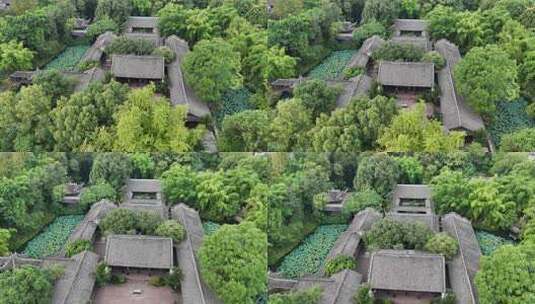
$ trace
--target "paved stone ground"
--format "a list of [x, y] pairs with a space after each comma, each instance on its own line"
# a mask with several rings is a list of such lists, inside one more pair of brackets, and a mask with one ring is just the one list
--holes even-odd
[[[127, 276], [127, 281], [125, 284], [115, 285], [109, 285], [95, 290], [93, 303], [96, 304], [182, 304], [181, 299], [172, 289], [165, 287], [154, 287], [149, 285], [148, 282], [149, 276], [145, 274], [131, 274]], [[133, 290], [140, 290], [143, 292], [139, 295], [134, 295]]]

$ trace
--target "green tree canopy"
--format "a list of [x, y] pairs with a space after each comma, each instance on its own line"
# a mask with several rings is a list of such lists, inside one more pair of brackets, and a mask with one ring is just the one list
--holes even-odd
[[237, 87], [242, 84], [242, 77], [240, 74], [241, 66], [239, 53], [235, 52], [230, 44], [222, 39], [216, 37], [216, 39], [200, 41], [195, 47], [192, 52], [188, 53], [184, 59], [183, 67], [186, 80], [203, 100], [216, 103], [221, 101], [222, 94], [229, 89]]
[[244, 223], [239, 225], [224, 225], [213, 234], [205, 239], [198, 253], [201, 274], [208, 285], [225, 303], [233, 303], [254, 304], [257, 295], [265, 291], [266, 287], [267, 247], [266, 234], [257, 228], [251, 223]]
[[307, 81], [297, 86], [294, 91], [294, 97], [301, 100], [304, 106], [312, 112], [312, 119], [314, 120], [322, 114], [330, 114], [336, 107], [336, 99], [340, 92], [335, 88], [330, 88], [324, 81], [315, 79]]
[[97, 184], [105, 182], [109, 183], [116, 191], [120, 191], [129, 177], [132, 171], [131, 162], [129, 158], [126, 154], [118, 153], [97, 153], [94, 159], [89, 178], [91, 184]]
[[250, 152], [255, 151], [260, 152], [267, 151], [267, 148], [270, 134], [271, 112], [263, 110], [246, 110], [226, 117], [223, 121], [222, 129], [220, 133], [218, 145], [220, 150], [229, 152], [248, 151]]
[[354, 186], [357, 191], [373, 190], [383, 197], [384, 201], [389, 203], [393, 191], [398, 182], [400, 171], [397, 163], [393, 158], [386, 154], [375, 154], [370, 156], [362, 158], [359, 163], [356, 175], [354, 181]]
[[370, 150], [376, 148], [376, 144], [377, 139], [384, 129], [391, 121], [397, 111], [394, 99], [378, 96], [370, 100], [366, 97], [357, 98], [352, 101], [345, 107], [334, 111], [330, 116], [322, 115], [316, 122], [316, 126], [310, 131], [312, 142], [313, 150], [317, 152], [330, 152], [334, 151], [343, 152], [350, 152]]
[[304, 106], [301, 100], [297, 99], [291, 99], [289, 100], [283, 100], [278, 103], [275, 116], [272, 121], [270, 127], [271, 131], [270, 142], [268, 145], [268, 150], [273, 151], [279, 151], [283, 152], [287, 151], [291, 151], [305, 147], [307, 141], [306, 134], [312, 126], [311, 111]]
[[458, 86], [459, 93], [465, 97], [470, 106], [480, 113], [487, 115], [493, 115], [496, 111], [496, 104], [501, 101], [507, 101], [516, 99], [519, 95], [519, 86], [517, 82], [518, 74], [517, 66], [514, 60], [509, 58], [509, 55], [495, 45], [488, 45], [484, 47], [477, 47], [470, 50], [467, 54], [455, 68], [454, 77]]
[[438, 121], [430, 120], [425, 116], [425, 106], [421, 103], [413, 109], [403, 111], [394, 118], [391, 123], [386, 129], [378, 141], [380, 145], [384, 146], [387, 151], [395, 152], [406, 151], [434, 152], [445, 151], [453, 152], [461, 148], [464, 143], [464, 133], [454, 131], [447, 134], [444, 132], [443, 127]]
[[141, 89], [133, 90], [129, 94], [125, 103], [120, 106], [116, 114], [116, 138], [114, 142], [115, 150], [132, 152], [139, 151], [145, 151], [184, 152], [191, 151], [197, 146], [205, 131], [203, 127], [190, 130], [185, 126], [187, 111], [185, 106], [172, 106], [167, 99], [155, 95], [154, 86], [148, 86]]
[[13, 40], [7, 43], [0, 43], [0, 73], [8, 73], [17, 70], [27, 70], [31, 69], [33, 65], [32, 62], [34, 56], [32, 51], [28, 49], [24, 48], [23, 43]]
[[484, 256], [481, 260], [481, 266], [475, 280], [481, 304], [502, 303], [528, 303], [535, 299], [535, 274], [532, 270], [535, 266], [535, 248], [531, 245], [518, 246], [506, 245], [499, 248], [490, 256]]
[[61, 98], [56, 106], [51, 113], [54, 124], [53, 133], [57, 150], [64, 151], [81, 150], [83, 146], [91, 143], [96, 136], [99, 127], [108, 127], [113, 125], [113, 115], [117, 110], [119, 105], [123, 104], [127, 97], [128, 87], [112, 80], [109, 84], [95, 83], [91, 84], [87, 89], [82, 92], [76, 93], [68, 98]]
[[0, 298], [3, 302], [13, 304], [24, 304], [28, 303], [43, 304], [51, 303], [54, 287], [54, 283], [59, 275], [56, 270], [46, 269], [40, 269], [36, 267], [25, 265], [6, 271], [0, 273]]

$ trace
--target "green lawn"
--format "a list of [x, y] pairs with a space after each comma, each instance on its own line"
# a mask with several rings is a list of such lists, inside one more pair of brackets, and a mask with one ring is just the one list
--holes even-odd
[[307, 274], [314, 274], [318, 272], [324, 263], [327, 256], [339, 236], [347, 229], [348, 225], [321, 225], [296, 248], [284, 258], [277, 270], [279, 272], [288, 278], [299, 278]]

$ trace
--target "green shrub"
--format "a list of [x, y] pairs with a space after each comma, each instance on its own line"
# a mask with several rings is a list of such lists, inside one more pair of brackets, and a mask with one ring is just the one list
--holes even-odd
[[367, 245], [371, 250], [384, 249], [411, 249], [422, 250], [426, 244], [428, 240], [432, 237], [433, 233], [425, 224], [417, 222], [399, 222], [389, 218], [385, 218], [373, 224], [372, 228], [365, 234], [365, 241]]
[[164, 57], [166, 65], [174, 61], [176, 57], [176, 56], [175, 52], [168, 47], [166, 46], [162, 46], [157, 48], [152, 52], [152, 55]]
[[130, 156], [131, 161], [132, 165], [132, 178], [147, 179], [154, 178], [155, 169], [156, 165], [150, 154], [146, 153], [135, 153]]
[[500, 150], [506, 152], [518, 152], [535, 151], [535, 128], [526, 128], [502, 136]]
[[136, 221], [136, 217], [135, 213], [131, 210], [122, 208], [118, 208], [109, 212], [102, 220], [99, 224], [101, 231], [105, 234], [135, 234]]
[[198, 175], [198, 173], [188, 166], [183, 166], [175, 163], [170, 169], [163, 173], [161, 177], [163, 190], [168, 204], [175, 205], [173, 204], [184, 203], [194, 207], [197, 200], [197, 195], [196, 188], [200, 181]]
[[92, 41], [96, 39], [97, 37], [106, 32], [109, 31], [116, 33], [120, 30], [116, 23], [112, 20], [106, 17], [96, 21], [90, 25], [89, 26], [87, 30], [86, 37], [90, 39]]
[[91, 205], [104, 199], [107, 199], [113, 201], [117, 198], [117, 193], [115, 190], [110, 184], [106, 183], [102, 183], [100, 184], [93, 185], [84, 189], [80, 196], [80, 200], [79, 205], [85, 210], [91, 207]]
[[406, 156], [395, 158], [398, 164], [400, 169], [400, 183], [409, 184], [420, 184], [423, 179], [423, 175], [424, 167], [416, 157]]
[[442, 69], [446, 66], [446, 62], [445, 60], [440, 53], [439, 53], [435, 51], [431, 51], [422, 56], [422, 61], [425, 62], [434, 63], [436, 72], [437, 71]]
[[374, 302], [373, 296], [370, 293], [370, 288], [368, 284], [362, 284], [354, 296], [354, 303], [357, 304], [373, 304]]
[[375, 21], [373, 21], [362, 25], [356, 29], [353, 33], [353, 39], [359, 48], [363, 44], [365, 40], [375, 35], [376, 35], [382, 38], [388, 38], [388, 32], [384, 25]]
[[339, 255], [334, 258], [326, 262], [325, 267], [325, 275], [330, 276], [339, 272], [346, 269], [350, 269], [351, 270], [356, 268], [357, 267], [357, 263], [353, 257], [343, 255]]
[[77, 240], [75, 241], [67, 244], [65, 249], [66, 251], [66, 255], [67, 257], [71, 257], [81, 252], [88, 250], [92, 250], [92, 245], [91, 241], [87, 240]]
[[149, 279], [148, 284], [155, 287], [160, 287], [165, 286], [165, 282], [163, 278], [160, 276], [151, 276]]
[[320, 269], [332, 247], [341, 233], [347, 229], [347, 225], [321, 225], [296, 248], [285, 257], [277, 270], [279, 272], [288, 278], [299, 278], [306, 274], [316, 274]]
[[390, 42], [388, 42], [378, 49], [374, 51], [372, 56], [374, 60], [379, 61], [379, 60], [390, 61], [418, 62], [421, 61], [424, 55], [424, 51], [422, 49], [410, 44], [401, 44]]
[[318, 304], [322, 294], [322, 289], [318, 286], [317, 286], [303, 290], [292, 291], [288, 293], [276, 294], [269, 296], [269, 304]]
[[172, 238], [175, 243], [179, 243], [184, 239], [185, 235], [185, 230], [181, 224], [174, 220], [166, 220], [157, 227], [155, 231], [155, 234], [159, 236], [169, 237]]
[[457, 254], [458, 250], [458, 245], [457, 240], [452, 237], [446, 233], [437, 233], [432, 237], [428, 240], [425, 246], [425, 250], [433, 253], [440, 254], [444, 255], [447, 260], [451, 259]]
[[111, 268], [107, 266], [104, 262], [100, 262], [97, 266], [95, 273], [95, 277], [96, 281], [95, 282], [97, 286], [101, 287], [111, 283], [112, 277]]
[[83, 72], [91, 69], [95, 67], [99, 67], [100, 66], [100, 62], [98, 61], [82, 61], [84, 62], [80, 62], [77, 67], [78, 71], [79, 71]]
[[364, 73], [364, 72], [361, 68], [355, 67], [351, 68], [347, 67], [349, 68], [345, 68], [343, 72], [344, 76], [344, 79], [350, 79], [354, 77], [356, 77]]
[[383, 198], [373, 190], [366, 190], [354, 193], [348, 198], [344, 204], [342, 212], [345, 216], [350, 216], [359, 212], [369, 207], [373, 208], [381, 212], [382, 208]]
[[448, 292], [444, 298], [437, 298], [432, 300], [432, 304], [455, 304], [457, 303], [455, 294], [450, 292]]
[[168, 275], [164, 277], [164, 281], [165, 285], [166, 285], [174, 290], [179, 290], [181, 286], [181, 281], [183, 277], [183, 275], [181, 269], [177, 266], [178, 267], [173, 267]]
[[112, 274], [111, 277], [110, 283], [116, 285], [124, 284], [127, 280], [125, 276], [126, 275], [120, 274]]
[[123, 54], [144, 55], [148, 55], [152, 54], [155, 48], [152, 42], [144, 39], [133, 39], [123, 36], [113, 40], [105, 49], [105, 53], [109, 55], [116, 54]]

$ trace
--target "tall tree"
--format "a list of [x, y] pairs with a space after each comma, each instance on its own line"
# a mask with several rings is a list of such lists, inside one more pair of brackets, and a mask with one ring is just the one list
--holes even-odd
[[516, 62], [508, 56], [508, 54], [495, 45], [488, 45], [484, 47], [477, 47], [472, 49], [468, 53], [455, 68], [454, 77], [458, 86], [459, 93], [465, 97], [470, 106], [480, 113], [487, 115], [493, 115], [496, 111], [496, 104], [501, 101], [507, 101], [516, 99], [519, 95], [519, 86], [517, 82], [518, 72]]
[[267, 243], [266, 234], [257, 228], [251, 223], [245, 223], [238, 225], [225, 225], [220, 228], [212, 235], [205, 239], [199, 251], [200, 271], [205, 281], [225, 303], [232, 303], [255, 304], [256, 296], [265, 291], [267, 284], [265, 275], [267, 264]]
[[8, 73], [17, 70], [28, 70], [32, 68], [32, 61], [34, 56], [32, 52], [28, 49], [24, 48], [23, 43], [12, 40], [7, 43], [0, 43], [0, 74], [4, 73]]
[[230, 44], [222, 39], [217, 38], [212, 40], [204, 40], [198, 43], [193, 50], [185, 57], [183, 65], [186, 80], [195, 90], [200, 98], [209, 102], [221, 102], [221, 98], [224, 92], [232, 88], [239, 86], [242, 82], [242, 78], [239, 72], [241, 68], [239, 53], [235, 52]]
[[358, 98], [350, 102], [346, 107], [338, 109], [331, 113], [330, 116], [322, 115], [316, 121], [316, 125], [310, 132], [313, 150], [317, 152], [330, 152], [334, 151], [345, 152], [351, 152], [369, 150], [376, 148], [377, 144], [376, 142], [379, 135], [390, 122], [397, 112], [395, 102], [393, 99], [381, 96], [377, 96], [371, 100], [367, 98]]
[[460, 149], [464, 143], [464, 132], [451, 132], [447, 135], [443, 130], [442, 125], [437, 121], [429, 120], [425, 115], [425, 109], [424, 104], [419, 104], [413, 109], [403, 111], [393, 119], [390, 125], [385, 130], [378, 141], [380, 145], [384, 146], [387, 151], [424, 151], [428, 152], [449, 151], [454, 151]]
[[312, 126], [311, 111], [304, 107], [301, 100], [297, 99], [279, 101], [281, 102], [277, 105], [276, 115], [273, 119], [271, 125], [271, 135], [268, 147], [269, 151], [279, 151], [283, 152], [292, 151], [295, 149], [301, 149], [306, 146], [306, 134]]
[[182, 152], [191, 151], [197, 146], [205, 131], [202, 127], [192, 130], [188, 129], [185, 124], [187, 112], [186, 107], [180, 106], [173, 107], [165, 98], [155, 96], [154, 90], [154, 86], [148, 86], [144, 88], [131, 91], [124, 105], [121, 105], [116, 115], [116, 138], [114, 145], [116, 150], [133, 152], [138, 151], [167, 151]]
[[486, 257], [482, 257], [480, 269], [476, 276], [475, 282], [478, 290], [479, 298], [481, 304], [505, 303], [529, 303], [535, 300], [535, 274], [532, 270], [535, 266], [535, 248], [531, 245], [518, 246], [506, 245], [499, 248], [490, 256]]

